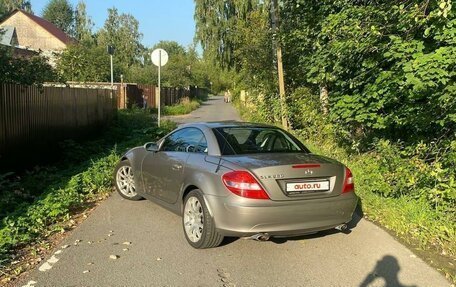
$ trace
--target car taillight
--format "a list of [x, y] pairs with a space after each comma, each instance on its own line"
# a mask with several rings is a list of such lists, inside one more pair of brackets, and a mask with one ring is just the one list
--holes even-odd
[[345, 167], [345, 179], [342, 193], [351, 192], [355, 191], [354, 190], [354, 182], [353, 175], [349, 168]]
[[225, 186], [233, 193], [239, 196], [247, 198], [256, 199], [269, 199], [269, 197], [265, 191], [258, 182], [253, 176], [253, 175], [246, 171], [234, 171], [226, 173], [222, 176], [222, 180]]

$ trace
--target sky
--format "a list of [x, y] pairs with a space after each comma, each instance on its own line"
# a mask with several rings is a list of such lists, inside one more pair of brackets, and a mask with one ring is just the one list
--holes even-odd
[[[126, 13], [133, 15], [139, 22], [139, 30], [143, 35], [142, 42], [146, 47], [150, 47], [162, 40], [171, 41], [175, 41], [187, 48], [192, 43], [195, 31], [195, 26], [193, 17], [194, 13], [194, 0], [100, 0], [84, 0], [87, 7], [87, 13], [95, 24], [94, 31], [96, 31], [103, 26], [104, 22], [107, 17], [107, 8], [117, 7], [119, 14]], [[31, 0], [32, 8], [35, 15], [41, 16], [44, 8], [50, 0]], [[68, 0], [75, 8], [79, 0]]]

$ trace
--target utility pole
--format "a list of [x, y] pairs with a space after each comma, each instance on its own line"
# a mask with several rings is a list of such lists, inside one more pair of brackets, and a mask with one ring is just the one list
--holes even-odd
[[275, 35], [275, 39], [277, 60], [278, 77], [279, 87], [279, 93], [281, 109], [281, 115], [282, 125], [285, 130], [290, 129], [287, 117], [287, 111], [285, 91], [284, 76], [283, 64], [282, 57], [282, 50], [280, 41], [277, 38], [277, 34], [279, 30], [280, 24], [280, 18], [278, 2], [277, 0], [273, 0], [272, 7], [272, 27]]

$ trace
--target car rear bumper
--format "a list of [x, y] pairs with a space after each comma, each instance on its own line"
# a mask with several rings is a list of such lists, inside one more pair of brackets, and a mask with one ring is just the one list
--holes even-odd
[[234, 195], [226, 197], [206, 196], [207, 201], [218, 231], [225, 236], [234, 236], [241, 237], [250, 236], [259, 233], [267, 233], [272, 236], [290, 236], [306, 234], [333, 228], [337, 226], [350, 221], [358, 200], [357, 196], [352, 192], [334, 197], [321, 199], [286, 201], [256, 200], [242, 198]]

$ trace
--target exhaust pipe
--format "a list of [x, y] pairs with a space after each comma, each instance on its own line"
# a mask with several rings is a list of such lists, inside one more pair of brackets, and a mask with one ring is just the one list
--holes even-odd
[[342, 224], [340, 225], [335, 227], [336, 230], [343, 232], [347, 230], [348, 228], [346, 224]]
[[259, 241], [265, 241], [269, 240], [270, 236], [268, 233], [260, 233], [253, 235], [248, 238], [254, 240]]

